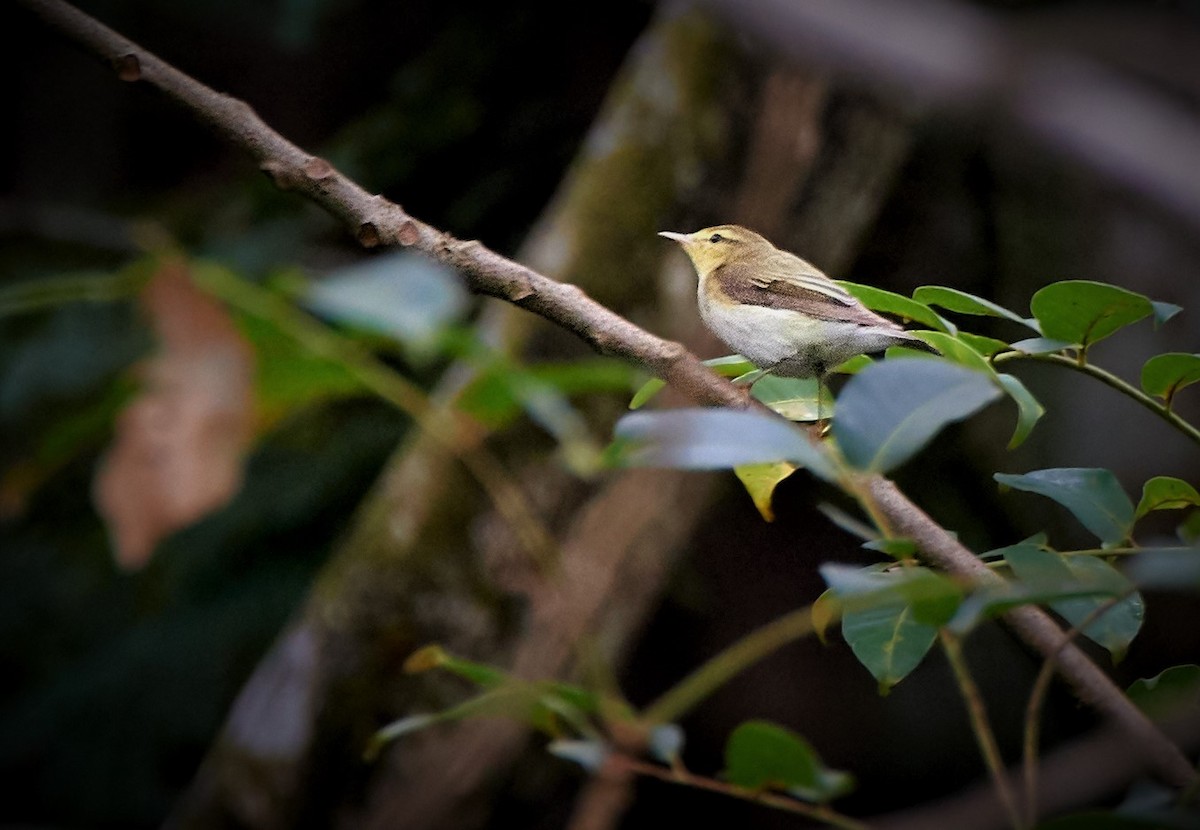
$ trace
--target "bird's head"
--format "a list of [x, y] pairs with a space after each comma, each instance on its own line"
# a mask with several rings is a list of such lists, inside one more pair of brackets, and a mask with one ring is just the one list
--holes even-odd
[[721, 266], [760, 254], [772, 252], [775, 248], [768, 240], [756, 233], [738, 225], [718, 225], [687, 234], [665, 231], [658, 234], [678, 242], [692, 261], [699, 275], [703, 277]]

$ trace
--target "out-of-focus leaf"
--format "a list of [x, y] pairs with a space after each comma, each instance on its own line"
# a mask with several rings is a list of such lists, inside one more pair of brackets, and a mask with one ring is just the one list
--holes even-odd
[[1163, 719], [1178, 715], [1187, 709], [1200, 710], [1200, 666], [1193, 664], [1172, 666], [1152, 678], [1145, 678], [1134, 681], [1127, 690], [1130, 699], [1152, 719]]
[[560, 739], [551, 742], [547, 745], [547, 749], [552, 755], [577, 764], [590, 773], [596, 773], [601, 769], [611, 753], [611, 748], [604, 742], [597, 740], [578, 740]]
[[[1144, 602], [1131, 583], [1118, 571], [1101, 558], [1093, 556], [1066, 556], [1030, 546], [1013, 546], [1004, 558], [1020, 581], [1042, 585], [1056, 583], [1066, 591], [1078, 586], [1081, 591], [1093, 589], [1104, 595], [1063, 599], [1052, 602], [1051, 607], [1074, 626], [1082, 624], [1103, 608], [1111, 606], [1083, 628], [1082, 633], [1108, 650], [1116, 661], [1121, 658], [1140, 629], [1144, 615]], [[1112, 599], [1122, 597], [1114, 604]]]
[[679, 761], [685, 742], [685, 735], [683, 730], [679, 725], [672, 723], [663, 723], [657, 725], [650, 730], [647, 742], [647, 749], [650, 755], [660, 761], [667, 764], [674, 764]]
[[223, 307], [194, 287], [185, 264], [176, 260], [165, 260], [142, 294], [142, 303], [160, 343], [160, 351], [140, 368], [143, 390], [118, 419], [116, 440], [102, 463], [95, 482], [95, 498], [99, 512], [106, 520], [119, 564], [130, 569], [145, 564], [160, 539], [225, 504], [242, 484], [242, 459], [253, 433], [253, 352]]
[[837, 506], [827, 502], [822, 502], [817, 504], [817, 510], [839, 528], [850, 534], [866, 541], [870, 541], [878, 539], [880, 535], [877, 530], [860, 519]]
[[859, 469], [886, 472], [898, 466], [924, 447], [944, 426], [968, 416], [997, 398], [1002, 393], [987, 375], [940, 360], [899, 360], [874, 364], [850, 379], [839, 397], [839, 414], [833, 425], [833, 434], [842, 453], [851, 464]]
[[[808, 422], [832, 417], [834, 410], [834, 400], [828, 389], [815, 378], [809, 379], [785, 378], [767, 374], [755, 382], [751, 389], [751, 395], [787, 420]], [[818, 403], [818, 392], [821, 398]]]
[[431, 344], [441, 328], [461, 317], [467, 306], [466, 290], [454, 272], [426, 258], [407, 252], [401, 251], [378, 255], [333, 273], [311, 286], [305, 297], [306, 304], [319, 314], [355, 326], [385, 334], [419, 347]]
[[1014, 312], [989, 300], [952, 288], [940, 286], [921, 286], [914, 291], [913, 299], [926, 305], [940, 307], [950, 311], [967, 314], [994, 317], [1008, 320], [1019, 323], [1040, 333], [1036, 321], [1023, 318]]
[[768, 522], [774, 521], [775, 517], [772, 506], [772, 497], [776, 487], [799, 468], [790, 462], [774, 462], [737, 466], [734, 471], [753, 501], [760, 514]]
[[912, 539], [902, 538], [880, 538], [863, 543], [862, 548], [884, 553], [896, 559], [901, 560], [910, 558], [916, 554], [917, 550], [916, 544]]
[[750, 790], [781, 790], [804, 800], [823, 803], [849, 792], [853, 787], [853, 780], [848, 774], [826, 768], [809, 743], [802, 737], [780, 726], [766, 721], [754, 720], [742, 724], [731, 734], [726, 746], [724, 777], [732, 783]]
[[1194, 546], [1200, 544], [1200, 510], [1195, 510], [1190, 513], [1186, 519], [1177, 526], [1176, 533], [1179, 539], [1186, 544]]
[[1141, 386], [1146, 393], [1162, 398], [1169, 405], [1177, 392], [1187, 386], [1200, 381], [1200, 354], [1180, 353], [1166, 353], [1150, 358], [1144, 365], [1141, 371]]
[[[752, 372], [756, 369], [755, 365], [740, 355], [730, 355], [703, 361], [705, 365], [710, 367], [718, 374], [725, 377], [737, 378]], [[629, 409], [634, 410], [641, 408], [665, 387], [665, 382], [657, 378], [650, 378], [635, 393], [629, 404]]]
[[997, 473], [993, 476], [1000, 484], [1020, 490], [1039, 494], [1055, 500], [1072, 512], [1084, 527], [1097, 536], [1105, 547], [1116, 546], [1129, 538], [1134, 521], [1134, 506], [1112, 473], [1106, 469], [1092, 468], [1051, 468], [1020, 475]]
[[848, 360], [831, 370], [832, 373], [849, 374], [856, 374], [864, 368], [874, 362], [870, 356], [865, 355], [858, 355]]
[[773, 416], [753, 412], [711, 408], [707, 409], [681, 409], [662, 412], [637, 412], [624, 416], [616, 426], [616, 437], [628, 443], [627, 463], [639, 466], [660, 466], [687, 469], [713, 469], [732, 468], [744, 465], [790, 461], [805, 467], [823, 479], [836, 479], [836, 470], [821, 448], [809, 440], [796, 428]]
[[1031, 311], [1040, 324], [1045, 337], [1086, 347], [1107, 337], [1119, 330], [1152, 314], [1154, 310], [1149, 299], [1142, 295], [1108, 284], [1090, 281], [1075, 280], [1052, 283], [1037, 291], [1031, 300]]
[[1009, 344], [1005, 341], [960, 330], [957, 335], [958, 339], [970, 346], [976, 351], [985, 357], [989, 357], [1010, 348]]
[[1045, 412], [1044, 408], [1023, 383], [1015, 376], [1005, 373], [1001, 373], [997, 376], [1001, 385], [1017, 405], [1018, 409], [1018, 420], [1007, 449], [1014, 449], [1019, 446], [1025, 441], [1037, 422]]
[[953, 333], [955, 327], [923, 303], [877, 287], [845, 281], [835, 281], [869, 308], [876, 311], [895, 315], [922, 323], [936, 330]]
[[1125, 569], [1126, 575], [1142, 588], [1161, 591], [1200, 591], [1200, 546], [1182, 548], [1142, 548]]
[[459, 658], [448, 653], [439, 645], [433, 644], [421, 648], [414, 652], [405, 660], [403, 668], [407, 673], [414, 674], [421, 673], [435, 669], [444, 669], [484, 688], [491, 688], [499, 685], [509, 678], [505, 673], [494, 667]]
[[832, 589], [826, 589], [813, 603], [811, 613], [814, 631], [823, 644], [827, 642], [827, 633], [830, 625], [840, 619], [841, 613], [841, 605]]
[[1160, 510], [1182, 509], [1191, 506], [1200, 506], [1200, 493], [1190, 484], [1180, 479], [1167, 476], [1158, 476], [1150, 479], [1144, 484], [1142, 496], [1136, 509], [1135, 517], [1139, 519], [1150, 512]]

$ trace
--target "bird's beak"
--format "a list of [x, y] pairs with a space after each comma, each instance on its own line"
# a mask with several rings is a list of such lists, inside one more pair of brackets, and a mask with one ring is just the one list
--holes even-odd
[[690, 235], [674, 232], [666, 231], [658, 232], [658, 235], [678, 242], [682, 244], [690, 241]]

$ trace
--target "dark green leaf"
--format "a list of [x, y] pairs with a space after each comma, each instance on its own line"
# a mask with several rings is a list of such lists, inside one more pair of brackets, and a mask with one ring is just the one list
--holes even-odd
[[1162, 719], [1182, 714], [1185, 709], [1200, 710], [1200, 666], [1192, 664], [1170, 667], [1154, 677], [1136, 680], [1127, 690], [1130, 699], [1151, 718]]
[[932, 331], [916, 331], [916, 335], [935, 348], [946, 358], [958, 364], [994, 377], [995, 371], [990, 362], [970, 345], [957, 337], [942, 332]]
[[743, 723], [731, 735], [726, 745], [724, 777], [733, 784], [755, 791], [783, 790], [805, 800], [823, 803], [848, 792], [854, 784], [848, 775], [825, 768], [819, 757], [805, 739], [789, 730], [766, 721], [756, 720]]
[[1186, 519], [1177, 526], [1176, 533], [1179, 539], [1187, 545], [1196, 545], [1200, 544], [1200, 510], [1196, 510], [1191, 512]]
[[1178, 353], [1168, 353], [1155, 356], [1145, 363], [1141, 372], [1141, 384], [1144, 391], [1148, 394], [1160, 397], [1169, 403], [1179, 390], [1200, 380], [1200, 354]]
[[874, 364], [851, 378], [839, 396], [839, 413], [833, 424], [833, 434], [842, 453], [851, 464], [859, 469], [886, 472], [898, 466], [922, 448], [947, 424], [965, 418], [995, 399], [1002, 393], [987, 375], [940, 360], [899, 360]]
[[1014, 449], [1024, 442], [1037, 422], [1045, 412], [1044, 408], [1023, 383], [1013, 375], [1003, 373], [998, 375], [1000, 384], [1018, 406], [1018, 420], [1012, 436], [1008, 445], [1008, 449]]
[[1151, 315], [1154, 309], [1149, 299], [1142, 295], [1111, 285], [1090, 281], [1063, 281], [1046, 286], [1035, 293], [1031, 301], [1031, 311], [1040, 324], [1044, 337], [1065, 341], [1086, 347], [1107, 337], [1122, 328]]
[[1004, 558], [1021, 582], [1037, 585], [1059, 584], [1064, 591], [1075, 589], [1082, 591], [1094, 590], [1102, 595], [1057, 600], [1050, 604], [1053, 609], [1076, 627], [1091, 619], [1082, 632], [1110, 652], [1116, 661], [1120, 659], [1140, 629], [1144, 615], [1144, 604], [1140, 595], [1133, 591], [1133, 586], [1123, 575], [1101, 558], [1087, 555], [1067, 557], [1030, 546], [1013, 546]]
[[995, 481], [1015, 489], [1039, 494], [1051, 498], [1069, 509], [1088, 530], [1097, 536], [1105, 547], [1116, 546], [1129, 538], [1134, 520], [1134, 507], [1113, 474], [1109, 470], [1094, 468], [1056, 468], [1036, 471], [1024, 475], [994, 474]]
[[804, 466], [820, 477], [829, 480], [836, 478], [835, 468], [821, 447], [808, 439], [795, 427], [773, 416], [753, 412], [711, 408], [707, 409], [681, 409], [662, 412], [638, 412], [623, 416], [616, 428], [617, 437], [632, 444], [627, 457], [630, 464], [641, 466], [661, 466], [688, 469], [719, 469], [751, 464], [791, 461]]
[[1135, 513], [1136, 518], [1140, 518], [1152, 511], [1158, 510], [1181, 509], [1191, 506], [1200, 506], [1200, 495], [1194, 487], [1181, 479], [1165, 476], [1150, 478], [1144, 485], [1143, 492]]
[[[787, 420], [808, 422], [823, 418], [831, 418], [834, 412], [834, 400], [828, 389], [815, 378], [808, 379], [786, 378], [768, 374], [762, 377], [751, 388], [751, 395]], [[818, 403], [818, 389], [820, 393], [820, 400]]]
[[883, 289], [851, 282], [839, 280], [835, 281], [870, 309], [922, 323], [934, 329], [947, 332], [953, 332], [955, 327], [923, 303]]
[[1036, 321], [1026, 319], [1010, 310], [990, 301], [956, 289], [939, 286], [921, 286], [913, 293], [913, 299], [926, 305], [937, 306], [953, 312], [975, 315], [988, 316], [1010, 320], [1021, 324], [1039, 332]]
[[952, 618], [962, 598], [961, 590], [948, 578], [922, 567], [902, 567], [885, 569], [879, 565], [864, 569], [824, 564], [820, 570], [835, 595], [842, 617], [842, 633], [855, 655], [877, 680], [884, 693], [901, 680], [918, 665], [935, 641], [938, 627]]

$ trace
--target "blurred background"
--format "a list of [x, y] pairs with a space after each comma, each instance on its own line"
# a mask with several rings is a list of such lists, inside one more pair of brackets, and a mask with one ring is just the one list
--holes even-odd
[[[463, 685], [402, 672], [403, 658], [429, 641], [531, 678], [561, 676], [615, 688], [643, 706], [720, 648], [822, 593], [819, 563], [875, 561], [816, 508], [839, 497], [801, 474], [782, 485], [768, 525], [730, 474], [600, 470], [598, 458], [640, 377], [521, 311], [466, 296], [453, 277], [419, 260], [360, 248], [336, 221], [297, 195], [279, 191], [248, 160], [151, 88], [125, 82], [9, 3], [0, 9], [0, 86], [10, 114], [0, 148], [0, 823], [31, 827], [582, 826], [574, 809], [587, 777], [512, 724], [475, 721], [408, 738], [372, 765], [360, 759], [367, 738], [388, 720], [462, 699]], [[1094, 360], [1133, 382], [1149, 355], [1200, 349], [1200, 5], [1190, 2], [790, 3], [392, 3], [343, 0], [107, 2], [79, 6], [210, 86], [249, 102], [272, 128], [432, 225], [514, 256], [708, 358], [724, 352], [698, 325], [691, 268], [654, 231], [745, 223], [835, 275], [908, 294], [922, 283], [958, 287], [1026, 313], [1032, 292], [1054, 279], [1103, 280], [1186, 308], [1161, 330], [1146, 323], [1096, 347]], [[980, 782], [984, 774], [950, 670], [936, 653], [885, 698], [839, 637], [793, 644], [738, 677], [685, 719], [689, 767], [716, 772], [725, 736], [746, 718], [769, 718], [805, 734], [831, 766], [853, 771], [860, 785], [840, 806], [864, 817], [926, 804]], [[1014, 413], [1006, 402], [946, 434], [896, 476], [912, 498], [978, 552], [1015, 542], [1044, 527], [1057, 547], [1088, 547], [1090, 539], [1052, 502], [998, 492], [990, 474], [1060, 466], [1110, 467], [1134, 499], [1150, 475], [1198, 479], [1198, 449], [1125, 397], [1050, 366], [1017, 371], [1049, 410], [1024, 447], [1005, 451]], [[967, 648], [1009, 761], [1018, 758], [1021, 717], [1038, 662], [997, 626], [976, 632]], [[1200, 657], [1195, 598], [1152, 594], [1143, 632], [1115, 673], [1123, 683]], [[794, 816], [648, 780], [616, 822], [635, 829], [675, 819], [795, 826]], [[495, 457], [563, 551], [564, 573], [549, 579], [532, 568], [510, 515], [498, 515], [471, 462]], [[1045, 744], [1052, 747], [1093, 727], [1093, 717], [1057, 688], [1048, 707]], [[414, 425], [415, 400], [462, 412], [449, 445]], [[1183, 392], [1176, 408], [1195, 422], [1200, 397]]]

